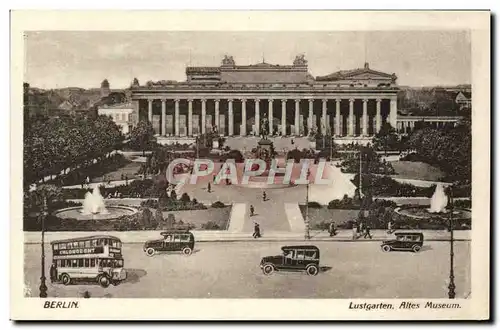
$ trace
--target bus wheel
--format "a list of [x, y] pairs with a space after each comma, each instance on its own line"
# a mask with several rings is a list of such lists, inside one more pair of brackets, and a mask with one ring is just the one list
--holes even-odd
[[185, 247], [182, 252], [186, 255], [191, 255], [192, 251], [192, 249], [188, 247]]
[[146, 251], [146, 255], [150, 257], [151, 257], [155, 254], [155, 250], [152, 248], [148, 248]]
[[61, 276], [61, 280], [64, 285], [69, 285], [71, 283], [71, 279], [69, 275], [68, 274], [64, 274]]
[[98, 278], [98, 283], [102, 286], [100, 287], [107, 288], [109, 286], [110, 282], [109, 278], [105, 275], [100, 275]]

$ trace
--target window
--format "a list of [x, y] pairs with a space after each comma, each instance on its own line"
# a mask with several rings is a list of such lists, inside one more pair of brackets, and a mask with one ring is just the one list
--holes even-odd
[[284, 254], [286, 258], [293, 258], [294, 256], [294, 251], [292, 250], [288, 251], [285, 251]]
[[173, 240], [175, 242], [180, 242], [180, 240], [181, 240], [179, 235], [174, 235]]
[[84, 247], [88, 247], [87, 248], [91, 246], [91, 241], [90, 240], [86, 240], [85, 242], [84, 240]]
[[185, 242], [189, 242], [190, 240], [190, 235], [185, 235], [187, 234], [181, 236], [181, 241]]
[[296, 251], [296, 255], [295, 259], [299, 259], [303, 260], [305, 257], [305, 251], [303, 250], [298, 250]]
[[94, 259], [90, 259], [90, 267], [95, 267], [96, 263], [95, 261], [97, 260]]
[[310, 251], [305, 251], [305, 258], [308, 259], [315, 259], [317, 258], [316, 253], [316, 251], [308, 250]]
[[82, 259], [78, 259], [78, 267], [84, 267], [84, 260]]
[[87, 267], [90, 267], [90, 260], [89, 259], [85, 259], [84, 261], [85, 265], [83, 266]]
[[65, 243], [60, 243], [59, 246], [60, 249], [66, 249], [67, 248], [67, 244]]
[[78, 261], [75, 259], [71, 259], [70, 262], [71, 262], [71, 266], [70, 267], [76, 268], [78, 264]]

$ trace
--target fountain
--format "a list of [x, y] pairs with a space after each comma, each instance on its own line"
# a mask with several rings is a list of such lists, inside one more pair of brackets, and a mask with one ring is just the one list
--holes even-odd
[[83, 208], [81, 212], [83, 215], [100, 214], [109, 214], [109, 212], [106, 208], [104, 203], [104, 199], [101, 194], [99, 189], [96, 185], [93, 189], [92, 193], [88, 192], [85, 194], [85, 198], [83, 204]]
[[[444, 186], [439, 182], [436, 187], [435, 191], [430, 199], [430, 207], [425, 205], [419, 205], [403, 206], [399, 207], [394, 210], [397, 214], [403, 215], [415, 219], [427, 219], [435, 217], [445, 218], [450, 213], [450, 209], [447, 208], [448, 202], [448, 198], [444, 191]], [[453, 218], [457, 220], [471, 219], [471, 211], [454, 207], [453, 210]]]
[[445, 193], [444, 190], [442, 183], [438, 183], [435, 191], [431, 198], [430, 204], [430, 208], [427, 210], [431, 213], [442, 213], [446, 211], [446, 207], [448, 203], [448, 198]]
[[131, 215], [137, 213], [137, 209], [131, 207], [114, 205], [105, 205], [103, 196], [101, 195], [99, 187], [95, 186], [92, 192], [88, 192], [85, 194], [85, 198], [83, 202], [83, 206], [71, 207], [58, 210], [54, 212], [54, 215], [60, 218], [68, 218], [80, 220], [113, 220], [125, 215]]

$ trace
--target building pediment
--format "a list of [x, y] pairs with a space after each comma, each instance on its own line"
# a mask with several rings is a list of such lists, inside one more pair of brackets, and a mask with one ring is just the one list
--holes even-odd
[[393, 83], [395, 82], [397, 78], [395, 74], [390, 74], [370, 69], [368, 63], [365, 63], [364, 69], [362, 68], [351, 70], [346, 70], [338, 71], [328, 75], [315, 77], [317, 81], [339, 81], [360, 80], [383, 81], [389, 81]]

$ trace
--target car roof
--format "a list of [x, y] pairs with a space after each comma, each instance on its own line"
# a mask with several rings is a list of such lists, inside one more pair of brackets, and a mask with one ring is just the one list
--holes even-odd
[[417, 235], [423, 237], [423, 233], [417, 232], [398, 232], [394, 233], [396, 236], [411, 235]]
[[282, 250], [299, 249], [320, 250], [315, 246], [313, 245], [295, 245], [291, 246], [284, 246], [281, 248]]

